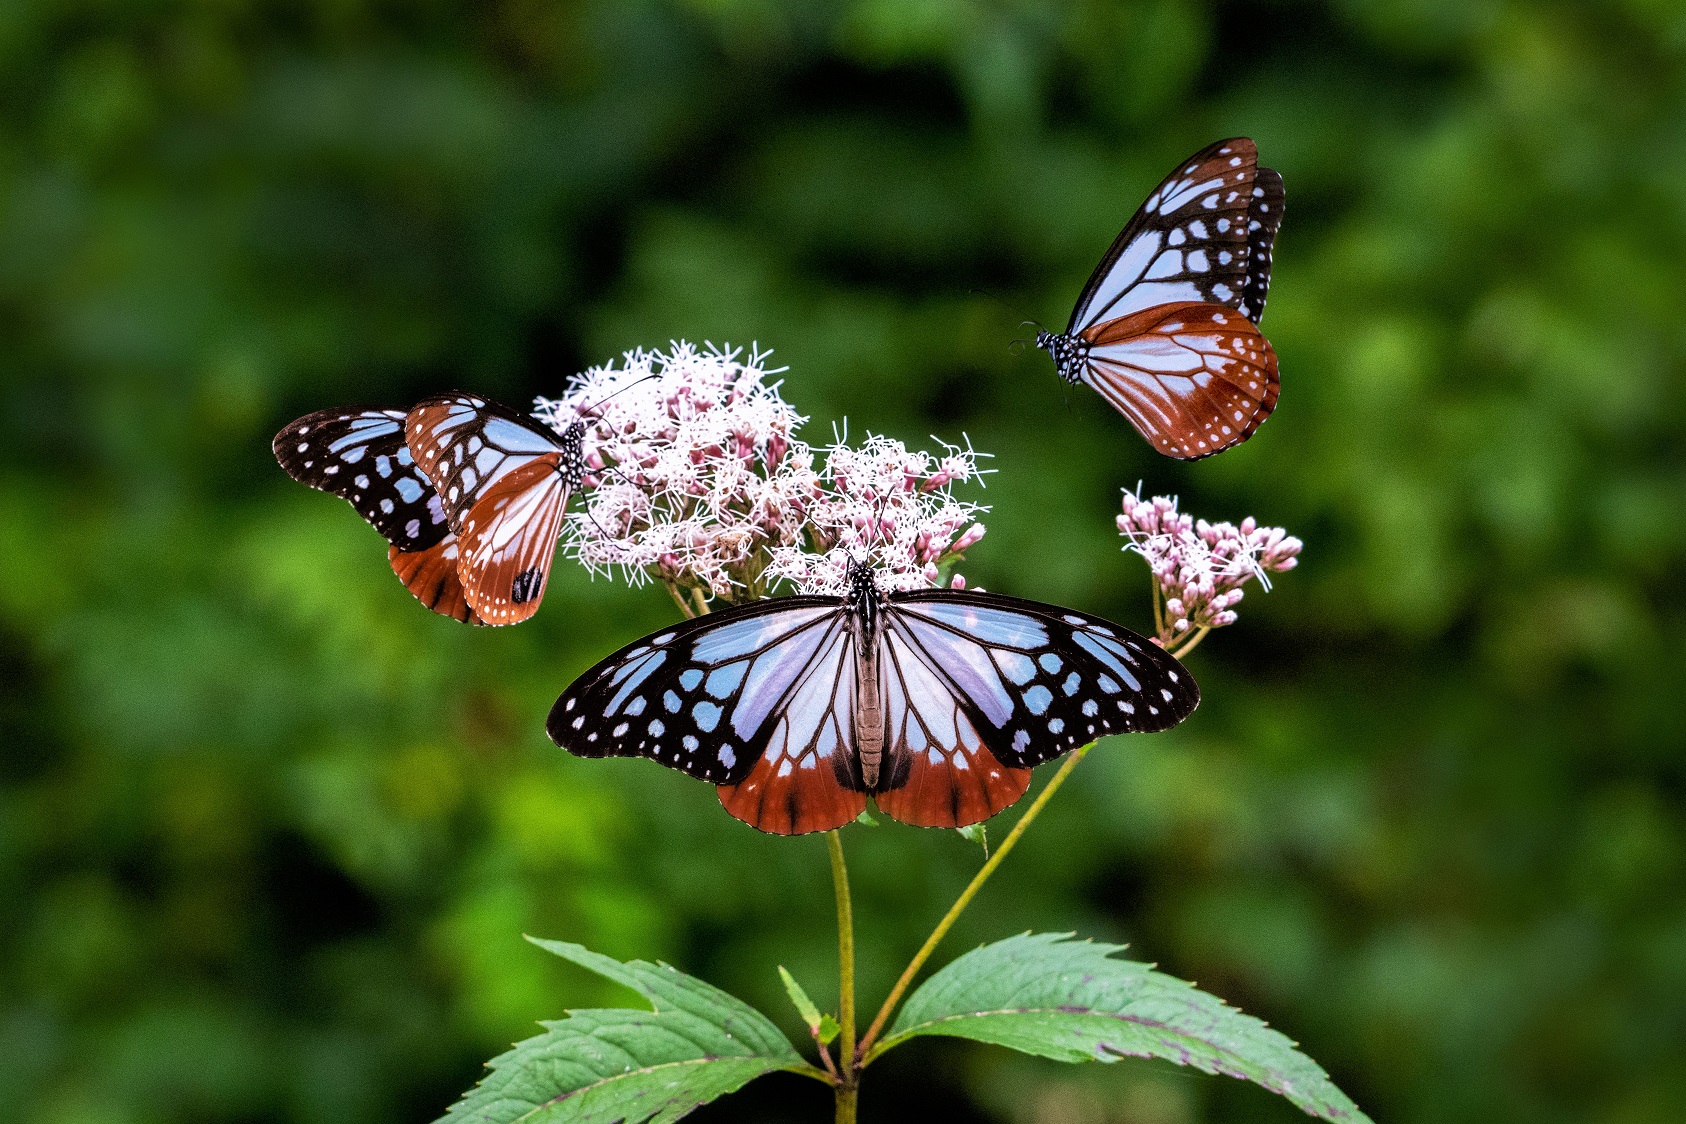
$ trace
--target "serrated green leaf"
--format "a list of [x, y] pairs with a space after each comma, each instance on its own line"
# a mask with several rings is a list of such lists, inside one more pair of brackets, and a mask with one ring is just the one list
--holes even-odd
[[989, 848], [985, 823], [981, 822], [957, 829], [958, 834], [970, 841], [981, 846], [987, 859]]
[[1123, 946], [1071, 940], [1071, 934], [1026, 934], [979, 948], [948, 964], [912, 994], [874, 1056], [915, 1035], [941, 1035], [971, 1038], [1062, 1061], [1114, 1061], [1125, 1056], [1153, 1057], [1251, 1081], [1285, 1097], [1306, 1112], [1324, 1119], [1368, 1123], [1368, 1118], [1332, 1083], [1325, 1072], [1283, 1035], [1183, 981], [1155, 971], [1149, 965], [1112, 958]]
[[574, 944], [529, 938], [540, 947], [643, 994], [654, 1010], [602, 1009], [570, 1011], [567, 1019], [543, 1022], [545, 1033], [525, 1040], [487, 1064], [490, 1071], [439, 1123], [530, 1124], [666, 1124], [762, 1075], [780, 1069], [816, 1073], [770, 1020], [735, 997], [667, 965], [636, 961], [623, 963]]
[[816, 1037], [821, 1045], [828, 1045], [838, 1037], [842, 1028], [830, 1014], [825, 1014], [821, 1017]]
[[878, 821], [866, 811], [864, 809], [856, 818], [853, 822], [867, 826], [875, 827], [878, 826]]
[[822, 1017], [817, 1007], [799, 983], [781, 964], [778, 970], [791, 1001], [812, 1033], [818, 1033]]

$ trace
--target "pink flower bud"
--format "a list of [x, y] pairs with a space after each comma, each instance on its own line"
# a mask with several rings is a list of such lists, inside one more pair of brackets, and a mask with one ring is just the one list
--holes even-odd
[[949, 550], [956, 554], [962, 553], [981, 540], [986, 531], [985, 525], [980, 522], [975, 522], [959, 538]]
[[963, 590], [966, 588], [966, 580], [963, 575], [957, 573], [953, 575], [950, 584], [950, 589]]

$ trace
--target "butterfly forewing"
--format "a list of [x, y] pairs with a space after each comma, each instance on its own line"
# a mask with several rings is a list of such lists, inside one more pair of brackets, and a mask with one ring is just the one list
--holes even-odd
[[890, 627], [918, 649], [966, 711], [992, 755], [1010, 769], [1026, 769], [1107, 734], [1167, 730], [1189, 715], [1199, 702], [1199, 691], [1191, 675], [1172, 657], [1145, 638], [1104, 620], [1061, 608], [997, 595], [958, 591], [934, 590], [890, 595]]
[[451, 531], [432, 483], [413, 461], [405, 440], [405, 414], [401, 411], [362, 407], [345, 407], [314, 412], [287, 425], [274, 438], [273, 449], [280, 466], [302, 484], [343, 497], [392, 545], [404, 551], [419, 551], [438, 543]]
[[1247, 271], [1241, 302], [1234, 307], [1256, 323], [1261, 321], [1268, 293], [1275, 238], [1283, 217], [1285, 206], [1285, 189], [1282, 178], [1274, 169], [1260, 167], [1253, 185], [1253, 198], [1249, 208], [1248, 231], [1249, 246]]
[[344, 497], [389, 542], [389, 561], [395, 573], [417, 599], [436, 613], [469, 623], [481, 623], [466, 602], [456, 569], [457, 543], [437, 492], [413, 459], [405, 440], [403, 411], [356, 407], [322, 410], [294, 421], [278, 433], [272, 445], [280, 465], [300, 483]]
[[480, 396], [457, 393], [428, 398], [411, 409], [405, 420], [406, 438], [420, 465], [443, 500], [452, 527], [460, 531], [469, 512], [491, 486], [504, 475], [542, 455], [564, 450], [561, 437], [530, 416]]
[[788, 597], [717, 612], [647, 638], [609, 657], [568, 689], [552, 709], [547, 728], [556, 743], [581, 756], [645, 756], [719, 786], [720, 800], [732, 815], [766, 832], [793, 835], [834, 828], [855, 818], [866, 806], [854, 750], [855, 655], [843, 604], [835, 598]]
[[1255, 143], [1245, 137], [1216, 142], [1190, 158], [1158, 186], [1118, 236], [1086, 285], [1074, 309], [1066, 332], [1073, 335], [1100, 323], [1169, 302], [1196, 301], [1224, 305], [1256, 320], [1262, 311], [1268, 282], [1271, 245], [1282, 214], [1282, 180], [1274, 171], [1258, 167]]
[[844, 623], [839, 601], [830, 598], [788, 597], [734, 608], [682, 623], [629, 645], [589, 670], [560, 697], [550, 713], [547, 728], [554, 741], [580, 756], [645, 756], [714, 784], [735, 784], [750, 774], [756, 753], [769, 742], [780, 702], [823, 658], [840, 659], [843, 653], [832, 642]]
[[1099, 325], [1083, 334], [1090, 346], [1083, 380], [1108, 400], [1162, 453], [1182, 460], [1212, 455], [1246, 440], [1273, 411], [1280, 391], [1274, 348], [1251, 321], [1235, 311], [1212, 304], [1187, 303], [1156, 307]]

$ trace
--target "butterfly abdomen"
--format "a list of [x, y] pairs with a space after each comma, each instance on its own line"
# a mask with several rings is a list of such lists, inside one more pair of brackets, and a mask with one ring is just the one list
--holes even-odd
[[860, 768], [860, 779], [866, 790], [870, 791], [877, 787], [882, 762], [885, 739], [885, 719], [880, 688], [876, 636], [857, 635], [856, 693], [854, 715], [854, 736]]

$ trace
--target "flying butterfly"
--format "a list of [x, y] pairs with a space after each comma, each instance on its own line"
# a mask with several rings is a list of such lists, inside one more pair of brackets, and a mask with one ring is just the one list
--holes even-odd
[[458, 539], [457, 571], [466, 603], [483, 623], [495, 625], [519, 623], [537, 611], [547, 582], [567, 502], [584, 477], [583, 444], [586, 423], [576, 419], [558, 434], [535, 418], [477, 395], [455, 393], [426, 399], [410, 410], [404, 423], [407, 444], [441, 500], [446, 520]]
[[1178, 459], [1198, 459], [1244, 442], [1273, 411], [1279, 391], [1276, 354], [1258, 328], [1267, 296], [1274, 239], [1282, 218], [1285, 194], [1280, 174], [1258, 164], [1256, 145], [1248, 138], [1235, 138], [1214, 143], [1186, 160], [1160, 184], [1123, 229], [1085, 285], [1064, 333], [1039, 332], [1035, 342], [1055, 360], [1059, 375], [1071, 384], [1086, 383], [1108, 400], [1160, 452]]
[[867, 567], [851, 561], [845, 597], [793, 595], [739, 606], [681, 623], [628, 645], [586, 672], [558, 698], [546, 725], [554, 742], [580, 757], [642, 756], [714, 784], [728, 813], [765, 832], [787, 835], [830, 830], [857, 818], [870, 795], [884, 813], [907, 824], [958, 828], [984, 820], [1016, 801], [1029, 786], [1031, 768], [1105, 734], [1169, 729], [1187, 717], [1200, 701], [1197, 684], [1176, 659], [1135, 633], [1095, 617], [1050, 605], [982, 592], [943, 589], [882, 593]]
[[452, 528], [441, 497], [413, 459], [405, 440], [405, 412], [372, 407], [341, 407], [319, 411], [293, 421], [274, 437], [273, 452], [283, 469], [302, 484], [343, 497], [389, 542], [389, 563], [413, 595], [434, 612], [463, 622], [482, 623], [467, 601], [458, 576], [458, 536]]

